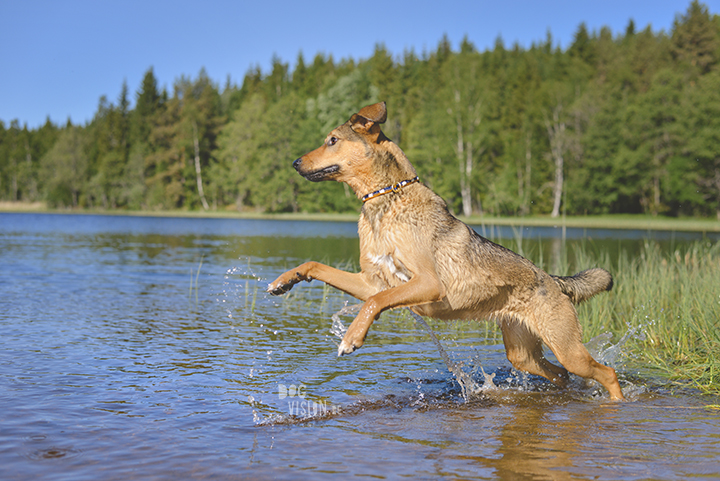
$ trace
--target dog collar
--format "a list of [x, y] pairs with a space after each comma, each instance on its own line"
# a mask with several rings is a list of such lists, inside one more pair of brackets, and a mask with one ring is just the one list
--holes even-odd
[[361, 199], [363, 203], [373, 198], [386, 194], [390, 192], [398, 192], [404, 187], [411, 184], [419, 181], [419, 176], [414, 177], [414, 178], [402, 181], [387, 187], [382, 188], [378, 190], [365, 195]]

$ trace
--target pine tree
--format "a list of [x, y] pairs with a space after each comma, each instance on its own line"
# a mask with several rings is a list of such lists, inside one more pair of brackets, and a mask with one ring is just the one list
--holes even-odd
[[686, 14], [676, 16], [673, 24], [672, 41], [672, 52], [674, 57], [678, 62], [690, 65], [699, 70], [701, 74], [707, 73], [717, 64], [720, 44], [720, 36], [716, 27], [710, 17], [707, 6], [700, 4], [697, 0], [693, 0]]
[[152, 66], [146, 72], [143, 78], [140, 88], [136, 93], [136, 97], [135, 108], [132, 115], [132, 143], [146, 143], [149, 138], [153, 123], [153, 119], [158, 113], [162, 105], [162, 101], [161, 96], [158, 90], [157, 81]]
[[282, 97], [285, 92], [286, 94], [289, 87], [290, 78], [289, 75], [289, 67], [287, 63], [283, 63], [278, 56], [274, 55], [272, 59], [272, 67], [270, 75], [264, 80], [264, 86], [265, 94], [270, 102], [276, 101]]
[[596, 46], [594, 40], [588, 32], [586, 24], [582, 22], [575, 33], [573, 42], [568, 50], [568, 54], [572, 57], [575, 57], [589, 65], [595, 65], [597, 58]]

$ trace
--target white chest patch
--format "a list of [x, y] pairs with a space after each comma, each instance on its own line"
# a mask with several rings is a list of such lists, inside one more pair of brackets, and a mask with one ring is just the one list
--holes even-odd
[[370, 258], [371, 262], [375, 265], [379, 267], [384, 268], [388, 271], [393, 275], [404, 282], [409, 281], [409, 277], [405, 274], [398, 270], [394, 260], [392, 256], [388, 255], [377, 255]]

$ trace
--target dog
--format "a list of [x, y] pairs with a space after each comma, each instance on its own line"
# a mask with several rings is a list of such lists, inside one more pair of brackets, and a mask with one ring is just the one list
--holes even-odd
[[[601, 268], [589, 269], [569, 277], [551, 276], [517, 253], [484, 238], [451, 214], [445, 202], [420, 181], [414, 168], [401, 149], [384, 135], [380, 127], [387, 119], [386, 104], [381, 102], [363, 108], [346, 122], [328, 134], [323, 145], [293, 162], [294, 169], [306, 179], [315, 182], [330, 180], [346, 183], [363, 202], [358, 227], [360, 250], [360, 273], [350, 273], [316, 262], [307, 262], [280, 275], [266, 289], [273, 295], [282, 295], [300, 281], [320, 280], [363, 301], [362, 307], [348, 329], [338, 349], [338, 355], [348, 354], [361, 347], [373, 322], [387, 309], [407, 307], [419, 315], [448, 320], [467, 319], [496, 321], [500, 325], [508, 359], [516, 369], [544, 377], [562, 388], [568, 381], [568, 371], [584, 378], [594, 379], [607, 389], [612, 400], [623, 400], [623, 395], [614, 369], [595, 361], [582, 343], [582, 333], [574, 305], [613, 287], [612, 274]], [[543, 343], [554, 353], [562, 368], [550, 362], [543, 355]]]

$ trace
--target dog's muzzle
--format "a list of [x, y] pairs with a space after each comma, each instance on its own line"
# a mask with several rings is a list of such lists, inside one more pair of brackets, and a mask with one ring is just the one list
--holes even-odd
[[308, 180], [313, 182], [317, 182], [325, 180], [332, 177], [336, 173], [340, 170], [340, 165], [333, 165], [317, 170], [309, 172], [302, 171], [302, 158], [298, 158], [293, 162], [293, 166], [297, 172]]

